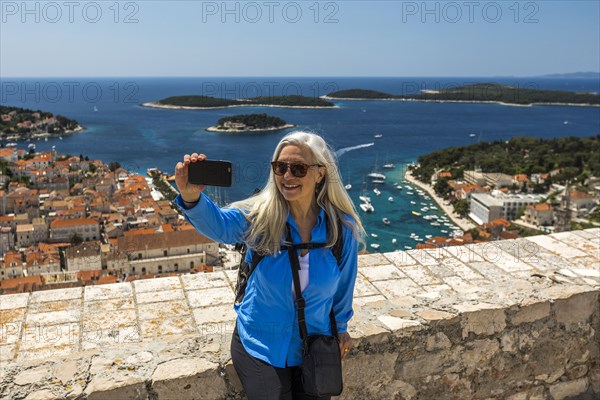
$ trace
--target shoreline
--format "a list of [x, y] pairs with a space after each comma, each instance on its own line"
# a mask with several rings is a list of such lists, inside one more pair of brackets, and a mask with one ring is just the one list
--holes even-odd
[[282, 130], [292, 128], [296, 126], [292, 124], [288, 124], [278, 127], [265, 128], [259, 129], [246, 129], [242, 130], [232, 129], [218, 129], [216, 126], [212, 126], [205, 129], [205, 131], [211, 132], [222, 133], [245, 133], [262, 132], [266, 132]]
[[162, 109], [177, 110], [202, 110], [223, 109], [227, 108], [250, 107], [260, 107], [283, 108], [312, 109], [327, 109], [340, 108], [336, 105], [330, 106], [288, 106], [280, 105], [258, 104], [249, 104], [229, 105], [225, 106], [203, 107], [182, 106], [166, 105], [156, 103], [152, 102], [142, 103], [141, 105], [142, 107]]
[[477, 226], [465, 218], [460, 218], [454, 211], [451, 205], [445, 205], [444, 200], [437, 195], [431, 186], [419, 181], [412, 176], [411, 172], [407, 169], [404, 175], [404, 179], [409, 182], [419, 187], [423, 190], [427, 192], [437, 204], [444, 213], [451, 219], [453, 223], [459, 227], [465, 232]]
[[25, 137], [16, 137], [12, 136], [1, 137], [0, 141], [9, 141], [13, 140], [18, 141], [23, 141], [27, 142], [35, 139], [54, 138], [59, 138], [63, 136], [67, 136], [84, 131], [86, 128], [78, 124], [75, 129], [71, 130], [65, 130], [64, 132], [56, 133], [43, 132], [30, 134], [29, 136]]
[[472, 100], [436, 100], [426, 99], [404, 98], [342, 98], [325, 96], [321, 96], [322, 99], [336, 101], [334, 100], [349, 101], [392, 101], [415, 102], [449, 103], [485, 104], [494, 104], [506, 106], [519, 107], [548, 106], [563, 106], [586, 107], [600, 107], [600, 104], [581, 103], [535, 103], [525, 104], [509, 103], [498, 101]]

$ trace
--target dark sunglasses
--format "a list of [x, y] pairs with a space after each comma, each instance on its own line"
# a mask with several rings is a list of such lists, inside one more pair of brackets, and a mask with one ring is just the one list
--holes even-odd
[[306, 176], [309, 168], [314, 167], [321, 167], [322, 165], [318, 164], [314, 164], [310, 165], [302, 163], [291, 163], [280, 161], [272, 161], [271, 164], [273, 171], [275, 175], [282, 176], [286, 173], [289, 168], [293, 176], [299, 178]]

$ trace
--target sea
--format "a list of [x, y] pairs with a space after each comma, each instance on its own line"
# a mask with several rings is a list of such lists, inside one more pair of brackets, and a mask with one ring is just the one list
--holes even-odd
[[[349, 192], [358, 209], [361, 193], [369, 196], [375, 209], [374, 213], [359, 212], [366, 229], [368, 250], [382, 252], [413, 248], [429, 236], [448, 236], [454, 228], [426, 195], [409, 189], [402, 180], [407, 165], [416, 161], [419, 155], [449, 147], [468, 145], [480, 141], [507, 140], [515, 136], [550, 138], [569, 136], [586, 137], [600, 134], [600, 107], [546, 106], [523, 107], [494, 104], [442, 103], [400, 101], [335, 101], [336, 109], [292, 109], [265, 107], [252, 107], [203, 110], [168, 110], [143, 107], [142, 103], [179, 95], [203, 95], [227, 98], [285, 95], [321, 96], [339, 90], [358, 88], [377, 90], [394, 94], [413, 94], [425, 89], [438, 90], [475, 83], [494, 82], [518, 87], [600, 93], [600, 79], [586, 79], [483, 77], [392, 77], [372, 78], [350, 77], [285, 77], [167, 78], [160, 77], [78, 78], [1, 78], [0, 83], [0, 104], [52, 112], [77, 121], [87, 129], [74, 135], [31, 142], [17, 142], [18, 147], [25, 148], [34, 143], [38, 152], [53, 149], [62, 154], [81, 155], [107, 162], [117, 161], [126, 168], [144, 175], [149, 168], [157, 168], [167, 173], [173, 173], [175, 165], [186, 154], [205, 152], [210, 159], [230, 160], [235, 168], [232, 188], [209, 190], [210, 195], [223, 205], [250, 195], [265, 184], [268, 175], [269, 161], [276, 144], [285, 133], [297, 129], [313, 131], [322, 135], [336, 152], [344, 184], [353, 185]], [[250, 113], [265, 113], [279, 117], [296, 126], [284, 131], [244, 134], [209, 133], [204, 130], [222, 117]], [[372, 184], [366, 176], [373, 171], [386, 174], [386, 184]], [[425, 217], [434, 214], [441, 223], [432, 225], [433, 220]], [[383, 164], [395, 164], [393, 169], [383, 169]], [[377, 187], [382, 194], [377, 195], [372, 191]], [[402, 191], [395, 188], [398, 183], [403, 185]], [[390, 220], [387, 225], [382, 222], [383, 218]]]

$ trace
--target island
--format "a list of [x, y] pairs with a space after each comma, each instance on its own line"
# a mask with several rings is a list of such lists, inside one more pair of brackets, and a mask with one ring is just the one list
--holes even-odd
[[413, 101], [446, 102], [489, 103], [524, 106], [545, 105], [588, 106], [600, 107], [600, 95], [597, 93], [575, 92], [551, 90], [544, 90], [516, 87], [494, 83], [479, 83], [457, 87], [452, 87], [440, 90], [421, 90], [421, 93], [408, 95], [398, 95], [367, 89], [352, 89], [333, 92], [321, 98], [328, 100], [390, 100]]
[[184, 96], [174, 96], [153, 102], [143, 103], [142, 106], [147, 107], [169, 109], [184, 109], [191, 110], [214, 109], [220, 108], [257, 106], [291, 108], [332, 108], [336, 107], [334, 103], [318, 97], [311, 97], [295, 95], [283, 96], [266, 96], [250, 98], [236, 99], [231, 99], [217, 98], [209, 96], [195, 95], [186, 95]]
[[49, 112], [44, 112], [40, 110], [33, 110], [16, 107], [4, 106], [0, 105], [0, 140], [12, 141], [15, 140], [28, 140], [52, 137], [60, 137], [81, 131], [85, 129], [75, 121], [60, 115], [54, 115]]
[[206, 131], [213, 132], [225, 132], [232, 133], [251, 132], [274, 131], [281, 130], [294, 127], [294, 125], [286, 123], [283, 119], [263, 113], [259, 114], [246, 114], [226, 117], [219, 119], [217, 124], [206, 129]]

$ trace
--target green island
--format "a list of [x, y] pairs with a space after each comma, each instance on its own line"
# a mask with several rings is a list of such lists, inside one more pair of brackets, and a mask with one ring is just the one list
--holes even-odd
[[259, 114], [246, 114], [227, 117], [219, 119], [217, 124], [206, 129], [208, 132], [228, 132], [232, 133], [245, 132], [255, 132], [280, 130], [294, 127], [294, 125], [288, 124], [283, 119], [263, 113]]
[[27, 140], [61, 136], [71, 134], [84, 129], [75, 121], [60, 115], [53, 115], [52, 113], [39, 110], [33, 110], [16, 107], [4, 106], [0, 105], [0, 140]]
[[423, 182], [429, 182], [434, 173], [439, 170], [450, 171], [454, 179], [463, 178], [463, 171], [477, 168], [484, 172], [512, 175], [523, 174], [527, 175], [548, 173], [552, 171], [560, 171], [550, 177], [538, 188], [534, 188], [534, 192], [541, 193], [546, 190], [553, 183], [564, 183], [568, 181], [582, 181], [591, 176], [600, 176], [600, 158], [596, 156], [600, 153], [600, 135], [589, 137], [564, 137], [549, 139], [542, 139], [530, 137], [514, 137], [506, 141], [480, 142], [467, 146], [447, 148], [419, 156], [417, 161], [418, 165], [412, 171], [413, 176]]
[[323, 98], [328, 99], [371, 100], [393, 100], [416, 101], [449, 102], [489, 102], [505, 104], [526, 106], [535, 105], [567, 105], [590, 106], [600, 106], [600, 94], [538, 89], [522, 88], [493, 83], [480, 83], [438, 90], [423, 90], [420, 94], [396, 95], [368, 89], [352, 89], [333, 92]]
[[[537, 194], [543, 196], [542, 203], [547, 203], [556, 208], [561, 205], [561, 191], [566, 187], [584, 197], [590, 196], [598, 198], [598, 183], [600, 179], [600, 135], [587, 137], [564, 137], [549, 139], [542, 139], [530, 137], [514, 137], [509, 140], [500, 140], [489, 142], [480, 142], [467, 146], [447, 148], [419, 156], [416, 163], [409, 166], [410, 175], [426, 185], [432, 185], [433, 190], [446, 201], [451, 203], [456, 213], [464, 217], [469, 214], [470, 204], [464, 197], [457, 198], [456, 191], [459, 187], [470, 186], [469, 190], [482, 190], [478, 185], [471, 185], [474, 171], [490, 181], [498, 180], [513, 181], [505, 187], [509, 194]], [[571, 229], [594, 226], [589, 223], [600, 224], [600, 207], [594, 207], [586, 218], [572, 221]], [[518, 216], [522, 216], [525, 210], [524, 206], [519, 209]]]
[[155, 102], [143, 103], [142, 105], [146, 107], [173, 109], [208, 109], [232, 107], [258, 106], [282, 107], [287, 108], [328, 108], [335, 107], [335, 104], [322, 98], [301, 96], [297, 95], [281, 96], [273, 96], [237, 99], [226, 99], [207, 96], [195, 95], [187, 95], [183, 96], [172, 96]]

